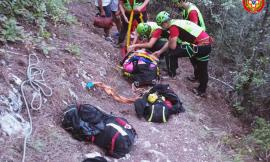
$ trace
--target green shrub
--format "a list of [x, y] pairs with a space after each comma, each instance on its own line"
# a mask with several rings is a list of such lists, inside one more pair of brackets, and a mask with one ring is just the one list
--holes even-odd
[[269, 162], [270, 158], [270, 123], [265, 120], [262, 118], [257, 118], [255, 124], [255, 126], [252, 132], [248, 137], [249, 144], [252, 144], [252, 146], [251, 146], [258, 157], [259, 158]]
[[[18, 18], [25, 20], [38, 26], [39, 28], [39, 36], [43, 37], [44, 38], [48, 38], [52, 35], [46, 30], [47, 22], [46, 20], [51, 19], [55, 23], [59, 22], [63, 22], [69, 24], [76, 22], [75, 18], [68, 14], [68, 11], [65, 5], [68, 1], [69, 0], [45, 0], [47, 1], [41, 0], [4, 0], [0, 1], [0, 19], [2, 15], [9, 18], [11, 17], [15, 19]], [[10, 37], [1, 37], [3, 42], [7, 38], [10, 39], [11, 41], [17, 38], [14, 36], [10, 36], [9, 30], [8, 33], [2, 33], [9, 36]]]
[[65, 50], [67, 51], [71, 54], [76, 56], [80, 56], [81, 51], [78, 45], [77, 45], [73, 43], [69, 45]]
[[22, 41], [24, 37], [24, 31], [22, 26], [19, 26], [16, 20], [17, 19], [11, 18], [5, 21], [4, 22], [2, 26], [2, 28], [0, 28], [0, 41], [4, 42], [9, 41], [13, 42], [18, 41]]

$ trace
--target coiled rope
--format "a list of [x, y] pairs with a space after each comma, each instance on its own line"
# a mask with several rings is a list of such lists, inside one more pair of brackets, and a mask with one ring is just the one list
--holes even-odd
[[[26, 146], [27, 140], [30, 136], [32, 132], [32, 119], [30, 111], [30, 108], [34, 110], [40, 110], [42, 106], [42, 95], [44, 95], [46, 97], [52, 96], [52, 89], [48, 86], [46, 85], [44, 77], [44, 70], [40, 68], [37, 66], [39, 63], [40, 62], [36, 54], [30, 54], [29, 56], [27, 72], [27, 80], [23, 81], [21, 85], [21, 90], [23, 99], [26, 106], [28, 116], [30, 125], [30, 129], [28, 133], [25, 135], [23, 149], [23, 155], [22, 162], [26, 161], [25, 160], [26, 152]], [[30, 86], [34, 91], [32, 100], [29, 108], [29, 103], [28, 105], [25, 95], [24, 88], [26, 84], [30, 85]], [[35, 108], [34, 103], [37, 98], [38, 98], [38, 104]], [[46, 91], [44, 90], [47, 89]], [[20, 109], [19, 112], [21, 111]]]

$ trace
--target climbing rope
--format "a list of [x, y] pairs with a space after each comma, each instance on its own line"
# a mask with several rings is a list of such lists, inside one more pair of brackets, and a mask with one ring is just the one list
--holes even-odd
[[208, 77], [216, 81], [221, 83], [226, 86], [232, 89], [233, 90], [235, 90], [235, 88], [229, 84], [219, 79], [215, 78], [211, 76]]
[[139, 96], [131, 98], [127, 98], [118, 94], [113, 88], [101, 82], [88, 82], [86, 86], [87, 89], [91, 89], [94, 86], [98, 87], [104, 90], [107, 94], [112, 96], [114, 100], [118, 101], [119, 102], [128, 104], [133, 103], [139, 98]]
[[[30, 108], [34, 110], [38, 110], [41, 109], [42, 105], [42, 95], [44, 95], [46, 97], [52, 96], [52, 89], [46, 85], [44, 77], [44, 70], [40, 68], [36, 67], [39, 63], [40, 62], [36, 54], [30, 54], [29, 56], [27, 72], [27, 80], [23, 81], [21, 85], [21, 90], [23, 99], [26, 106], [28, 116], [30, 125], [30, 129], [28, 133], [25, 135], [23, 149], [23, 155], [22, 162], [26, 161], [25, 160], [26, 152], [26, 146], [27, 140], [30, 136], [32, 132], [32, 119], [30, 111]], [[32, 100], [29, 108], [29, 104], [27, 102], [25, 95], [24, 88], [26, 84], [30, 85], [31, 87], [35, 92], [34, 92]], [[38, 98], [38, 107], [37, 105], [35, 108], [34, 103], [37, 98]], [[47, 91], [44, 90], [47, 89]], [[19, 112], [21, 111], [20, 109]]]

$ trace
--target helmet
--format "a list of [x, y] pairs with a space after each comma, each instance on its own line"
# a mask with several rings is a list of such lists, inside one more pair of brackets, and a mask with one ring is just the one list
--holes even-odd
[[159, 26], [164, 22], [168, 21], [170, 18], [170, 14], [169, 13], [165, 11], [161, 11], [161, 12], [157, 14], [156, 19], [156, 21]]
[[140, 36], [148, 36], [151, 32], [151, 28], [148, 24], [144, 23], [140, 23], [140, 25], [139, 23], [136, 30], [137, 32]]

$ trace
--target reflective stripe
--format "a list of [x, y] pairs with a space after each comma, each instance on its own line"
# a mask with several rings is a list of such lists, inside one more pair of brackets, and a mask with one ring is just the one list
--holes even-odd
[[106, 126], [110, 126], [117, 130], [122, 136], [127, 136], [128, 135], [123, 128], [113, 123], [108, 123], [110, 124], [106, 124]]
[[165, 106], [163, 106], [163, 121], [164, 123], [168, 121], [166, 121], [165, 112]]
[[206, 28], [203, 17], [199, 9], [192, 3], [190, 3], [190, 5], [187, 11], [185, 10], [183, 11], [183, 15], [184, 19], [188, 20], [188, 17], [191, 11], [194, 10], [198, 13], [199, 23], [198, 25], [203, 28], [204, 31], [206, 31]]
[[[193, 52], [192, 47], [191, 49], [190, 45], [187, 45], [187, 46], [186, 50], [190, 58], [192, 57], [194, 53]], [[191, 50], [192, 53], [190, 53]]]
[[148, 122], [151, 122], [153, 117], [154, 109], [155, 108], [153, 104], [151, 108], [152, 108], [151, 114], [148, 120]]
[[176, 19], [170, 21], [170, 26], [174, 26], [173, 25], [177, 26], [182, 29], [184, 30], [196, 38], [200, 35], [203, 30], [203, 29], [194, 23], [190, 21], [186, 20], [174, 20]]
[[202, 57], [199, 58], [197, 57], [195, 58], [199, 61], [208, 61], [209, 59], [209, 55], [206, 56]]
[[159, 29], [163, 29], [159, 26], [158, 26], [156, 22], [147, 22], [146, 24], [150, 26], [151, 28], [151, 32], [149, 36], [149, 38], [152, 37], [152, 33], [156, 30]]

